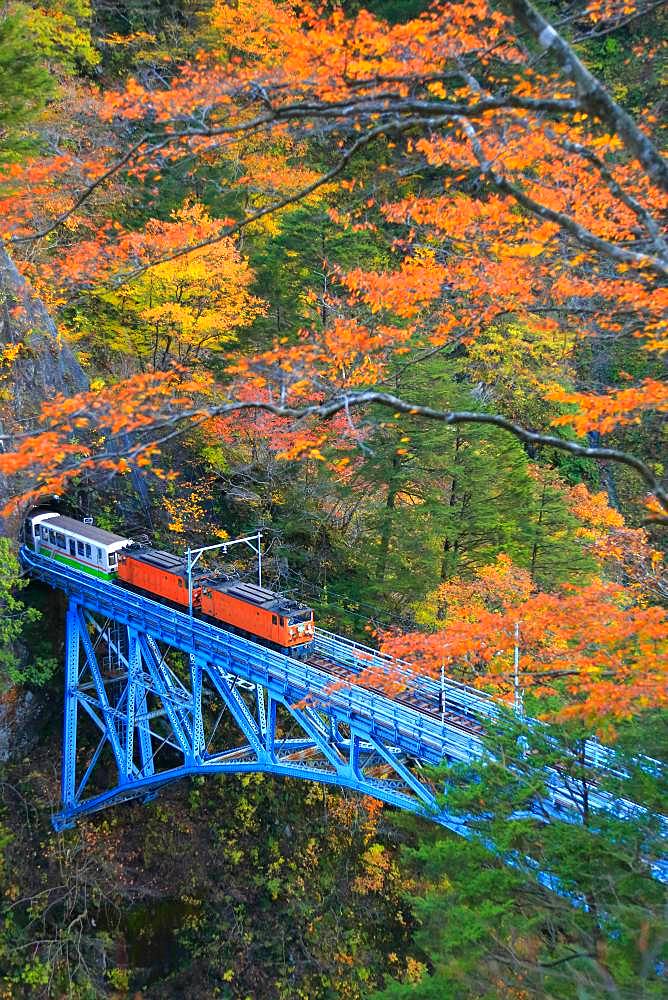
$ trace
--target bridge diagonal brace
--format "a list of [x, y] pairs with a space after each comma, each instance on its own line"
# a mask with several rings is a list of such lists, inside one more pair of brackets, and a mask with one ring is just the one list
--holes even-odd
[[104, 720], [99, 716], [89, 698], [82, 696], [79, 692], [78, 702], [82, 709], [86, 711], [89, 716], [102, 733], [105, 741], [106, 741], [106, 726]]
[[77, 791], [77, 799], [80, 799], [100, 757], [102, 751], [106, 740], [106, 736], [103, 729], [102, 735], [95, 750], [88, 766], [82, 778]]
[[315, 724], [312, 718], [303, 710], [293, 706], [286, 705], [289, 712], [307, 734], [337, 772], [344, 770], [348, 765], [348, 761], [340, 754], [337, 748], [328, 741], [326, 732]]
[[186, 757], [191, 750], [192, 732], [192, 726], [187, 712], [183, 706], [183, 696], [166, 675], [172, 673], [162, 663], [162, 668], [155, 644], [148, 635], [140, 634], [140, 641], [143, 657], [154, 686], [169, 720], [175, 737], [180, 748]]
[[171, 692], [174, 697], [189, 698], [189, 693], [187, 689], [177, 676], [173, 673], [165, 661], [165, 656], [161, 654], [156, 640], [149, 634], [145, 632], [144, 637], [146, 644], [153, 653], [156, 669], [162, 678], [165, 688]]
[[376, 738], [372, 735], [366, 735], [365, 740], [371, 745], [378, 755], [384, 759], [401, 779], [405, 782], [425, 805], [432, 809], [437, 809], [436, 798], [432, 792], [416, 778], [396, 754], [390, 751]]
[[119, 663], [123, 664], [127, 670], [128, 664], [128, 659], [123, 653], [118, 642], [112, 636], [113, 619], [108, 619], [101, 625], [90, 611], [84, 608], [84, 613], [85, 619], [89, 626], [93, 627], [98, 634], [93, 647], [96, 651], [101, 640], [105, 642], [109, 650], [115, 654]]
[[217, 690], [225, 702], [237, 724], [258, 757], [258, 761], [266, 759], [267, 755], [266, 745], [262, 738], [260, 729], [239, 692], [229, 683], [223, 672], [215, 667], [207, 666], [207, 672]]
[[114, 714], [109, 701], [98, 663], [87, 628], [81, 607], [76, 604], [76, 611], [79, 637], [86, 657], [87, 663], [96, 691], [100, 708], [105, 722], [107, 739], [109, 740], [120, 775], [125, 775], [125, 756], [115, 724]]

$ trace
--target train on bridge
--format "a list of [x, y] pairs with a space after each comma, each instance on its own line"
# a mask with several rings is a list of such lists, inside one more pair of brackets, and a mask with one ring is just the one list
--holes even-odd
[[[192, 592], [192, 609], [195, 617], [330, 674], [333, 680], [355, 682], [370, 691], [384, 695], [388, 692], [369, 662], [369, 671], [354, 672], [318, 647], [313, 608], [266, 588], [242, 581], [237, 576], [221, 573], [214, 575], [201, 571], [188, 577], [186, 560], [181, 556], [157, 549], [53, 511], [35, 510], [25, 518], [22, 531], [23, 543], [37, 553], [111, 583], [116, 584], [178, 609], [188, 611], [190, 588]], [[477, 719], [446, 704], [442, 692], [426, 691], [416, 686], [393, 683], [393, 700], [478, 737], [483, 735], [484, 728]], [[365, 654], [360, 651], [355, 659], [363, 667]]]
[[52, 511], [41, 511], [27, 516], [23, 525], [23, 542], [34, 550], [67, 565], [182, 609], [188, 609], [190, 591], [193, 611], [196, 616], [289, 656], [303, 658], [312, 650], [315, 630], [313, 609], [266, 588], [241, 581], [236, 575], [199, 572], [189, 575], [184, 557], [152, 547]]
[[[429, 817], [459, 834], [470, 835], [465, 817], [451, 815], [437, 800], [433, 779], [422, 769], [447, 762], [480, 760], [489, 731], [488, 720], [500, 718], [498, 709], [489, 698], [458, 682], [441, 678], [441, 684], [382, 652], [316, 627], [312, 609], [270, 591], [270, 606], [251, 584], [223, 577], [197, 577], [197, 608], [184, 598], [193, 583], [192, 562], [184, 560], [47, 509], [33, 509], [22, 525], [21, 563], [33, 578], [64, 591], [68, 600], [65, 639], [65, 699], [62, 776], [62, 810], [52, 818], [57, 830], [70, 825], [81, 815], [130, 799], [149, 799], [165, 783], [195, 774], [263, 772], [340, 785]], [[545, 769], [545, 792], [528, 810], [541, 821], [581, 816], [581, 791], [569, 779], [570, 769], [559, 763]], [[620, 775], [614, 752], [589, 739], [584, 744], [584, 762], [596, 772]], [[615, 816], [639, 807], [603, 790], [595, 778], [589, 779], [588, 802]], [[283, 628], [298, 628], [278, 638], [254, 624], [253, 612], [273, 613], [271, 605], [285, 610]], [[220, 739], [219, 721], [226, 710], [243, 738], [239, 746]], [[246, 606], [243, 630], [234, 620], [232, 600]], [[652, 866], [663, 882], [667, 876], [663, 861]], [[187, 656], [169, 665], [170, 650]], [[645, 759], [642, 766], [661, 768], [658, 762]]]

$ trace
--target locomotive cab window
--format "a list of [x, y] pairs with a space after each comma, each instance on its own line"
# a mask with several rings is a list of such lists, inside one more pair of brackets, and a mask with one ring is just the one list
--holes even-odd
[[280, 625], [283, 626], [284, 624], [284, 619], [281, 615], [280, 620]]
[[56, 542], [56, 538], [55, 533], [52, 529], [49, 529], [49, 540], [51, 544], [51, 545], [55, 546]]
[[277, 624], [277, 617], [276, 615], [272, 615], [272, 624], [275, 625]]
[[293, 625], [304, 622], [310, 622], [312, 619], [312, 613], [310, 609], [309, 610], [294, 614], [290, 616], [289, 623], [291, 625]]

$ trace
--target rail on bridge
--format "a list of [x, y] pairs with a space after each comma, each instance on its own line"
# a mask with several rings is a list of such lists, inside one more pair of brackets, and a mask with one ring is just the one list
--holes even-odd
[[[62, 761], [62, 805], [52, 820], [57, 829], [72, 825], [79, 816], [129, 799], [148, 799], [164, 784], [189, 775], [259, 771], [337, 785], [426, 816], [459, 834], [468, 835], [465, 821], [444, 811], [424, 770], [425, 765], [474, 760], [483, 752], [483, 722], [499, 713], [494, 702], [467, 686], [448, 681], [444, 701], [439, 702], [440, 684], [414, 674], [408, 664], [322, 630], [316, 631], [315, 655], [309, 663], [293, 659], [121, 587], [98, 579], [22, 547], [19, 554], [26, 571], [34, 578], [63, 591], [67, 598], [65, 704]], [[574, 816], [574, 795], [556, 772], [548, 775], [549, 799], [536, 804], [537, 815]], [[355, 683], [355, 676], [370, 666], [400, 679], [402, 692], [395, 698]], [[585, 751], [591, 767], [614, 768], [614, 754], [592, 741]], [[634, 807], [592, 790], [593, 799], [607, 809]]]

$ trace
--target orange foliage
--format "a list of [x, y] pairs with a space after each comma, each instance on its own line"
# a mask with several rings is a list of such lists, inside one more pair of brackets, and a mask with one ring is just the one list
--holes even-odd
[[129, 470], [126, 434], [135, 434], [132, 459], [140, 467], [153, 467], [154, 474], [164, 475], [153, 463], [160, 450], [151, 439], [145, 442], [141, 438], [142, 431], [154, 427], [158, 420], [168, 421], [192, 405], [192, 395], [206, 393], [204, 382], [187, 378], [185, 373], [176, 369], [170, 372], [153, 373], [68, 397], [59, 396], [42, 404], [38, 420], [40, 431], [21, 440], [13, 450], [0, 453], [0, 475], [17, 478], [18, 483], [34, 483], [9, 502], [1, 513], [5, 514], [47, 493], [62, 493], [73, 479], [83, 472], [124, 473]]
[[583, 588], [567, 587], [559, 594], [536, 593], [517, 605], [490, 610], [488, 606], [473, 608], [466, 604], [468, 584], [464, 584], [462, 615], [454, 601], [443, 632], [384, 637], [383, 650], [413, 661], [421, 672], [437, 678], [444, 663], [448, 674], [510, 699], [513, 693], [513, 663], [516, 627], [519, 623], [520, 682], [523, 689], [538, 697], [552, 696], [558, 699], [554, 714], [559, 718], [580, 718], [597, 727], [651, 707], [662, 707], [668, 704], [668, 613], [664, 608], [639, 605], [627, 589], [617, 584], [595, 581]]
[[665, 602], [668, 597], [668, 570], [662, 553], [653, 547], [644, 529], [627, 527], [620, 513], [610, 507], [604, 493], [592, 494], [584, 484], [580, 484], [570, 490], [569, 502], [572, 511], [582, 524], [579, 534], [600, 565], [607, 578], [623, 584], [642, 601], [656, 600]]
[[591, 430], [597, 430], [606, 433], [618, 426], [640, 423], [643, 414], [650, 412], [668, 412], [668, 383], [646, 378], [640, 386], [618, 390], [600, 395], [586, 393], [570, 392], [561, 387], [553, 386], [546, 393], [546, 398], [561, 403], [578, 406], [580, 412], [560, 415], [551, 422], [556, 426], [571, 424], [579, 435]]
[[[197, 188], [199, 178], [215, 167], [244, 189], [247, 218], [256, 226], [269, 224], [253, 214], [303, 193], [311, 199], [319, 173], [300, 162], [311, 135], [330, 143], [329, 160], [376, 136], [372, 181], [349, 176], [354, 160], [336, 177], [324, 172], [316, 196], [326, 202], [332, 224], [371, 227], [379, 216], [394, 228], [397, 265], [393, 270], [354, 270], [338, 277], [342, 298], [327, 293], [321, 318], [293, 344], [281, 343], [230, 368], [237, 398], [264, 398], [297, 404], [319, 401], [338, 390], [376, 384], [386, 377], [389, 359], [412, 347], [474, 341], [488, 326], [509, 320], [542, 330], [543, 341], [562, 348], [576, 337], [632, 335], [647, 352], [666, 350], [668, 293], [661, 283], [661, 238], [654, 233], [668, 198], [608, 123], [582, 109], [580, 91], [569, 76], [544, 68], [518, 39], [516, 23], [487, 0], [435, 3], [415, 19], [391, 26], [365, 10], [349, 16], [339, 7], [283, 3], [278, 0], [216, 0], [209, 13], [207, 47], [158, 84], [129, 79], [120, 90], [97, 93], [91, 88], [68, 93], [70, 130], [56, 151], [2, 169], [2, 235], [7, 241], [43, 229], [48, 237], [19, 264], [55, 310], [81, 289], [109, 295], [109, 283], [131, 280], [125, 293], [165, 280], [173, 288], [187, 277], [214, 295], [202, 272], [217, 271], [234, 291], [219, 295], [219, 319], [188, 316], [174, 299], [140, 308], [142, 321], [182, 335], [177, 357], [191, 361], [193, 344], [221, 345], [239, 317], [242, 326], [263, 308], [248, 292], [249, 272], [230, 236], [236, 220], [191, 215], [166, 222], [153, 219], [138, 232], [118, 228], [116, 207], [140, 183], [148, 201], [168, 171], [178, 165], [185, 183]], [[554, 422], [606, 433], [668, 408], [665, 386], [653, 378], [636, 387], [597, 395], [548, 386], [547, 399], [579, 409]], [[583, 13], [592, 25], [636, 14], [636, 0], [590, 0]], [[320, 458], [326, 439], [308, 429], [307, 438], [278, 441], [279, 452]], [[65, 435], [49, 445], [58, 469], [73, 459]], [[36, 469], [28, 441], [6, 463]], [[277, 422], [260, 415], [244, 423], [273, 430]], [[174, 259], [185, 248], [190, 257]]]

